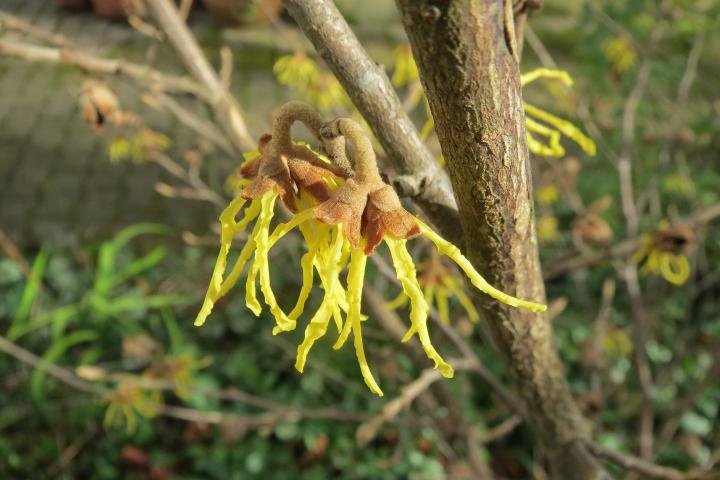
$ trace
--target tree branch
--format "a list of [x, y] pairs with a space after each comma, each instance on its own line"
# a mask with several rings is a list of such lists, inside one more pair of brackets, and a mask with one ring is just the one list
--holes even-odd
[[[445, 156], [465, 235], [465, 254], [492, 285], [520, 297], [543, 302], [545, 297], [535, 234], [531, 180], [518, 67], [514, 50], [507, 37], [508, 17], [503, 0], [462, 0], [442, 3], [416, 0], [397, 0], [402, 20], [409, 38], [436, 124], [436, 131]], [[572, 396], [553, 342], [552, 327], [547, 317], [503, 305], [479, 293], [474, 296], [482, 309], [495, 343], [500, 350], [526, 404], [529, 422], [548, 458], [554, 478], [592, 479], [605, 478], [604, 470], [582, 442], [590, 435]]]
[[163, 91], [171, 91], [190, 94], [205, 100], [210, 98], [209, 92], [191, 79], [184, 77], [179, 77], [165, 74], [146, 66], [122, 60], [106, 59], [87, 54], [78, 50], [70, 48], [64, 48], [46, 47], [0, 38], [0, 55], [12, 56], [26, 60], [68, 65], [74, 66], [87, 71], [107, 75], [120, 75]]
[[449, 240], [456, 241], [461, 238], [456, 204], [446, 173], [422, 142], [415, 127], [403, 109], [400, 101], [387, 76], [381, 67], [369, 57], [331, 0], [282, 0], [284, 5], [343, 86], [359, 111], [367, 121], [390, 159], [401, 175], [393, 183], [401, 194], [413, 197], [430, 219]]
[[668, 467], [660, 466], [630, 455], [626, 455], [611, 449], [607, 449], [590, 441], [587, 445], [593, 453], [599, 457], [604, 458], [626, 469], [636, 472], [653, 479], [670, 480], [682, 480], [690, 478], [678, 470]]
[[210, 95], [209, 103], [213, 109], [217, 122], [226, 132], [239, 153], [249, 150], [253, 150], [256, 146], [256, 142], [251, 137], [244, 121], [239, 104], [224, 86], [220, 78], [208, 61], [197, 42], [194, 36], [183, 20], [176, 6], [168, 0], [147, 0], [147, 3], [167, 37], [173, 45], [186, 67], [194, 78], [207, 89]]

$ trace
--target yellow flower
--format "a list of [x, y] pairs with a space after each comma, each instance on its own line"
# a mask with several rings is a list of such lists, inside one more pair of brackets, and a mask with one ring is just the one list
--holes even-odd
[[[531, 104], [525, 102], [526, 123], [528, 147], [532, 153], [541, 156], [548, 156], [561, 157], [566, 153], [560, 142], [561, 135], [564, 135], [574, 141], [589, 155], [595, 155], [596, 151], [595, 143], [570, 122], [549, 113]], [[572, 86], [573, 82], [569, 74], [565, 71], [540, 68], [521, 75], [521, 84], [524, 86], [540, 78], [554, 79], [568, 86]], [[546, 138], [546, 143], [544, 143], [532, 134], [540, 135]]]
[[111, 163], [117, 163], [129, 159], [136, 163], [140, 163], [146, 160], [151, 153], [165, 151], [170, 145], [170, 139], [165, 135], [147, 128], [141, 128], [128, 137], [122, 136], [114, 138], [111, 142], [109, 148], [109, 155]]
[[[246, 305], [258, 316], [263, 309], [256, 295], [256, 282], [258, 278], [265, 303], [275, 319], [274, 335], [295, 329], [313, 286], [315, 273], [324, 292], [322, 300], [306, 326], [303, 340], [297, 350], [296, 369], [302, 373], [313, 344], [326, 334], [332, 318], [339, 334], [333, 349], [340, 349], [352, 333], [361, 374], [370, 390], [379, 395], [383, 393], [373, 376], [365, 356], [361, 326], [366, 317], [361, 312], [362, 293], [367, 257], [383, 242], [388, 246], [398, 279], [410, 304], [410, 326], [404, 342], [417, 334], [425, 352], [444, 376], [451, 377], [454, 370], [433, 347], [427, 325], [428, 303], [418, 280], [414, 262], [406, 247], [407, 239], [421, 235], [433, 242], [439, 254], [450, 257], [469, 278], [475, 287], [503, 303], [537, 312], [546, 310], [544, 305], [518, 299], [496, 289], [484, 280], [457, 248], [402, 208], [397, 193], [381, 179], [370, 140], [358, 123], [345, 118], [323, 123], [309, 106], [291, 101], [275, 115], [272, 137], [263, 137], [259, 147], [260, 156], [244, 166], [241, 175], [253, 179], [221, 214], [221, 247], [205, 300], [195, 323], [200, 326], [210, 313], [215, 302], [233, 287], [247, 262], [253, 257], [246, 279]], [[301, 259], [302, 285], [295, 307], [287, 315], [278, 304], [270, 284], [268, 253], [277, 241], [296, 227], [300, 230], [308, 250]], [[351, 176], [343, 175], [344, 169], [325, 162], [306, 147], [293, 144], [290, 139], [290, 127], [295, 119], [303, 121], [323, 144], [323, 148], [337, 166], [351, 165], [345, 155], [345, 141], [351, 142], [353, 157]], [[244, 230], [254, 219], [255, 225], [228, 276], [224, 278], [229, 250], [235, 233]], [[270, 234], [270, 225], [277, 197], [295, 214], [288, 222], [279, 224]], [[252, 201], [241, 220], [235, 220], [247, 199]], [[347, 275], [343, 284], [341, 274], [347, 265]]]
[[312, 59], [302, 54], [298, 53], [291, 55], [283, 56], [277, 60], [273, 68], [274, 72], [279, 83], [286, 85], [303, 97], [309, 103], [323, 112], [328, 112], [338, 108], [343, 109], [349, 108], [352, 103], [342, 87], [333, 74], [323, 69]]
[[[436, 305], [438, 316], [442, 322], [449, 324], [450, 318], [449, 299], [455, 297], [464, 309], [472, 322], [479, 322], [479, 315], [460, 282], [449, 269], [445, 267], [439, 254], [433, 252], [432, 256], [422, 264], [419, 279], [425, 300], [428, 305]], [[403, 291], [398, 296], [386, 304], [387, 309], [396, 309], [408, 305], [409, 299]]]
[[560, 196], [560, 192], [556, 185], [551, 184], [547, 184], [542, 186], [537, 190], [536, 195], [537, 199], [540, 204], [547, 205], [551, 205], [555, 203], [559, 200]]
[[391, 80], [392, 84], [396, 87], [402, 87], [410, 85], [418, 81], [419, 79], [419, 74], [418, 69], [411, 51], [410, 45], [408, 43], [398, 46], [394, 52], [395, 61], [393, 74]]
[[637, 54], [631, 43], [625, 35], [617, 35], [603, 42], [603, 51], [606, 57], [611, 64], [614, 71], [618, 73], [622, 73], [633, 67], [637, 62]]
[[691, 230], [681, 227], [669, 227], [664, 224], [651, 235], [647, 235], [643, 237], [641, 246], [631, 259], [636, 263], [641, 265], [640, 274], [658, 273], [667, 281], [678, 286], [684, 284], [690, 276], [691, 270], [689, 260], [685, 254], [694, 242], [694, 235]]
[[557, 239], [559, 234], [558, 229], [558, 221], [556, 217], [549, 215], [543, 215], [537, 221], [537, 234], [538, 238], [541, 243], [550, 243]]
[[130, 376], [117, 384], [115, 389], [107, 395], [106, 400], [108, 404], [103, 423], [106, 429], [121, 425], [125, 423], [127, 434], [133, 434], [137, 427], [138, 417], [149, 418], [156, 416], [162, 400], [159, 391], [155, 390], [150, 391], [143, 389], [141, 380]]
[[163, 358], [145, 371], [144, 375], [153, 380], [162, 380], [170, 382], [174, 385], [174, 391], [177, 396], [183, 398], [187, 396], [189, 387], [192, 381], [192, 377], [197, 370], [207, 367], [210, 363], [210, 358], [196, 359], [190, 354], [183, 354], [178, 356], [168, 356]]

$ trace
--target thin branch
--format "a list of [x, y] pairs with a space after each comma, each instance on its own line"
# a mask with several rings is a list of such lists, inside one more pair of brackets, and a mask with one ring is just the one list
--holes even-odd
[[32, 269], [21, 253], [17, 246], [5, 233], [1, 228], [0, 231], [0, 248], [9, 258], [13, 260], [27, 278], [31, 277]]
[[56, 46], [66, 47], [71, 46], [71, 42], [62, 35], [51, 32], [31, 24], [22, 19], [0, 11], [0, 34], [6, 31], [14, 31], [31, 36]]
[[[422, 372], [420, 376], [407, 385], [402, 388], [399, 396], [386, 404], [382, 409], [378, 415], [360, 425], [356, 432], [356, 439], [361, 446], [367, 444], [373, 440], [382, 426], [395, 418], [414, 401], [417, 397], [428, 389], [433, 383], [442, 378], [442, 376], [438, 370], [433, 368], [428, 368]], [[472, 362], [467, 360], [455, 360], [450, 362], [455, 370], [468, 369], [472, 368]]]
[[478, 435], [478, 439], [479, 443], [486, 444], [491, 443], [507, 435], [524, 422], [522, 417], [518, 415], [512, 415], [496, 426]]
[[[544, 266], [544, 276], [545, 280], [550, 280], [558, 277], [568, 272], [589, 268], [608, 260], [619, 258], [627, 257], [633, 254], [642, 245], [642, 236], [635, 237], [626, 239], [613, 245], [605, 250], [587, 255], [580, 256], [559, 260]], [[697, 228], [702, 224], [710, 222], [720, 216], [720, 204], [716, 204], [691, 216], [692, 217], [677, 223], [691, 229]]]
[[96, 385], [82, 379], [70, 371], [44, 360], [33, 353], [9, 341], [0, 335], [0, 351], [5, 353], [24, 363], [40, 370], [62, 382], [78, 390], [95, 394], [102, 394], [108, 391]]
[[100, 74], [124, 76], [156, 89], [191, 94], [207, 101], [210, 97], [208, 91], [189, 78], [168, 75], [146, 66], [122, 60], [106, 59], [91, 55], [75, 49], [65, 48], [46, 47], [0, 38], [0, 55], [4, 55], [16, 57], [31, 61], [37, 61], [74, 66], [87, 71]]
[[210, 141], [226, 153], [232, 155], [233, 151], [231, 146], [223, 135], [213, 123], [209, 122], [186, 109], [170, 96], [166, 95], [159, 91], [153, 92], [153, 100], [155, 100], [163, 107], [171, 113], [182, 123]]
[[401, 176], [394, 179], [394, 186], [403, 194], [413, 198], [445, 236], [455, 243], [460, 243], [461, 233], [456, 204], [447, 175], [423, 143], [415, 127], [403, 109], [401, 102], [382, 68], [369, 57], [346, 22], [331, 0], [283, 0], [283, 4], [345, 89], [355, 105], [368, 123]]
[[226, 130], [233, 144], [240, 152], [254, 149], [256, 145], [249, 132], [243, 118], [239, 104], [236, 100], [223, 85], [221, 80], [203, 53], [194, 36], [181, 17], [177, 7], [168, 0], [147, 0], [147, 3], [167, 37], [193, 77], [210, 92], [210, 104], [213, 109], [217, 122]]
[[610, 461], [624, 468], [641, 474], [649, 478], [664, 480], [682, 480], [690, 478], [680, 471], [673, 468], [657, 465], [631, 455], [627, 455], [610, 449], [607, 449], [593, 442], [586, 442], [587, 446], [593, 453], [599, 457]]

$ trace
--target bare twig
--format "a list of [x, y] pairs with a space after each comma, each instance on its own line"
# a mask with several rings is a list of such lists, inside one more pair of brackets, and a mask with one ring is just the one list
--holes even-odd
[[478, 441], [483, 444], [491, 443], [509, 434], [516, 428], [524, 422], [523, 418], [518, 415], [512, 415], [496, 426], [482, 433], [478, 437]]
[[[631, 256], [642, 245], [642, 239], [640, 235], [635, 237], [626, 239], [613, 245], [605, 250], [587, 255], [580, 256], [559, 260], [544, 267], [544, 276], [545, 280], [556, 278], [568, 272], [592, 267], [607, 260]], [[720, 217], [720, 203], [693, 215], [687, 219], [676, 223], [691, 229], [697, 228], [701, 225]]]
[[149, 6], [161, 27], [192, 76], [210, 92], [209, 102], [213, 110], [217, 121], [227, 132], [233, 144], [239, 152], [255, 149], [255, 144], [245, 124], [240, 107], [236, 100], [223, 85], [221, 80], [203, 53], [194, 36], [181, 17], [177, 7], [168, 0], [146, 0]]
[[186, 109], [170, 96], [166, 95], [159, 91], [153, 92], [153, 100], [157, 101], [159, 105], [165, 108], [177, 118], [182, 123], [193, 130], [197, 133], [211, 142], [228, 154], [233, 154], [232, 148], [223, 135], [213, 123], [209, 122]]
[[198, 175], [194, 175], [165, 154], [158, 152], [154, 152], [150, 155], [149, 160], [159, 165], [168, 172], [188, 184], [192, 188], [189, 190], [179, 190], [169, 186], [170, 189], [161, 186], [159, 193], [163, 194], [167, 193], [170, 198], [175, 193], [181, 193], [176, 196], [182, 196], [186, 198], [200, 199], [208, 201], [220, 207], [224, 207], [226, 202], [213, 190], [202, 181]]
[[[360, 445], [365, 445], [374, 439], [382, 425], [395, 418], [400, 412], [408, 407], [418, 396], [429, 388], [433, 383], [443, 378], [439, 371], [433, 368], [430, 368], [423, 371], [419, 377], [401, 389], [400, 395], [386, 404], [378, 415], [360, 425], [356, 432], [356, 439]], [[451, 360], [450, 362], [455, 370], [470, 369], [472, 365], [471, 361], [465, 360]]]
[[74, 49], [66, 48], [44, 47], [0, 38], [0, 55], [5, 55], [17, 57], [30, 61], [38, 61], [75, 66], [86, 71], [100, 74], [124, 76], [156, 89], [191, 94], [206, 101], [211, 97], [208, 91], [189, 78], [168, 75], [146, 66], [122, 60], [100, 58]]
[[96, 394], [102, 394], [107, 392], [105, 389], [80, 378], [73, 373], [52, 363], [46, 361], [29, 351], [9, 341], [0, 335], [0, 350], [7, 354], [24, 363], [40, 370], [62, 382], [76, 389], [86, 392]]
[[71, 42], [62, 35], [51, 32], [36, 26], [10, 14], [0, 12], [0, 35], [5, 31], [15, 31], [24, 34], [26, 34], [53, 45], [64, 47], [70, 46]]
[[611, 449], [607, 449], [595, 443], [589, 442], [586, 444], [592, 452], [599, 457], [610, 461], [624, 468], [641, 474], [649, 478], [665, 480], [683, 480], [689, 477], [675, 469], [654, 464], [637, 457], [621, 453]]

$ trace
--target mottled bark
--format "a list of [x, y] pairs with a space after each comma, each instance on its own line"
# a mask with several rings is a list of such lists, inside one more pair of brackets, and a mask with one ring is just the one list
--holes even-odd
[[[429, 101], [459, 209], [465, 240], [465, 252], [479, 271], [496, 287], [522, 298], [545, 302], [545, 295], [535, 232], [529, 158], [525, 137], [524, 114], [512, 27], [512, 12], [502, 0], [397, 0]], [[527, 408], [531, 425], [547, 457], [554, 477], [573, 480], [603, 478], [606, 474], [583, 443], [589, 434], [582, 417], [572, 397], [554, 344], [551, 324], [545, 316], [506, 306], [483, 295], [478, 295], [477, 301], [483, 310], [494, 341], [502, 353]]]

